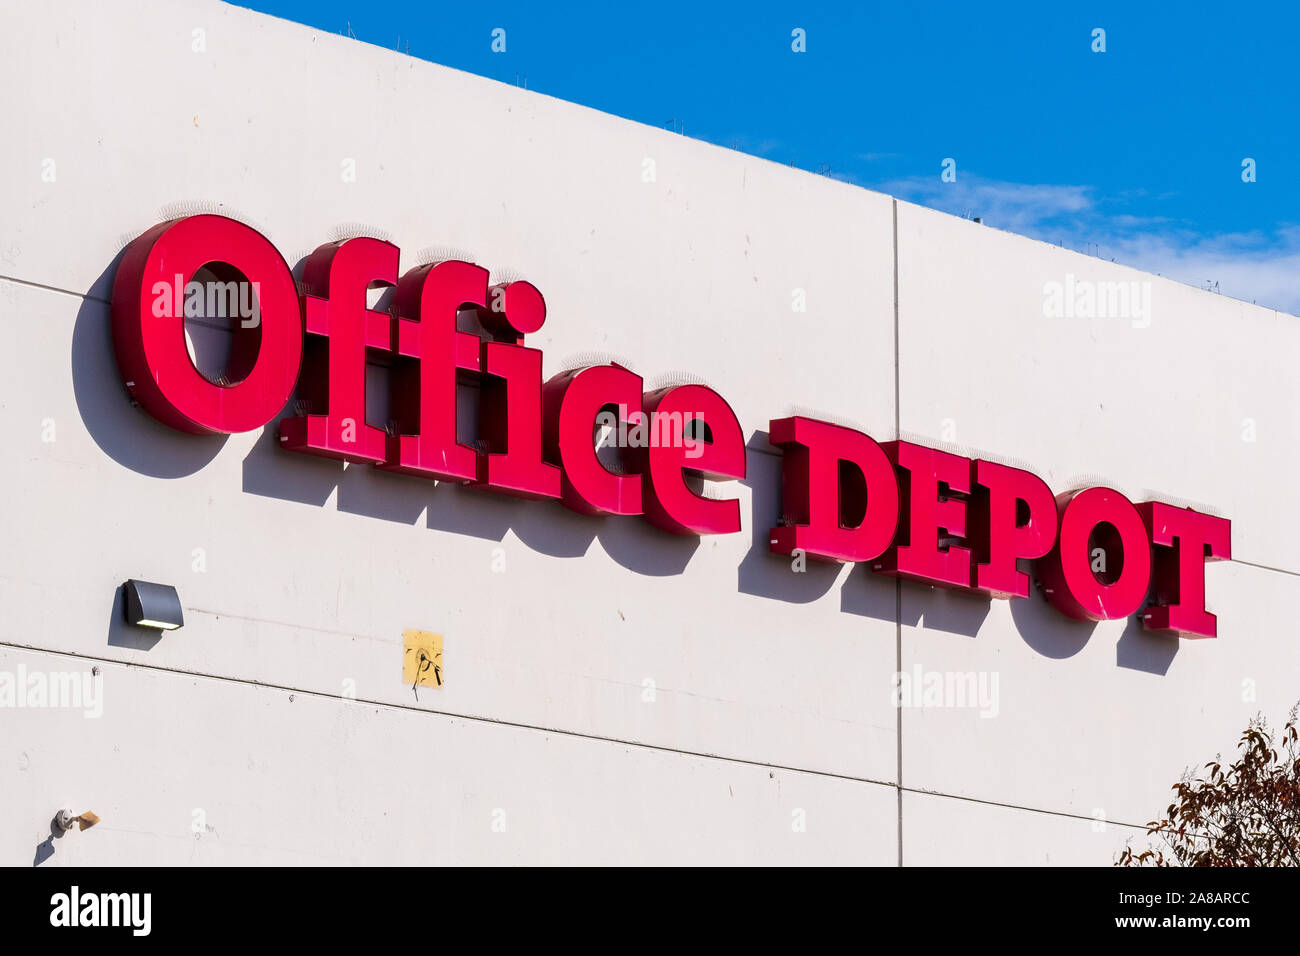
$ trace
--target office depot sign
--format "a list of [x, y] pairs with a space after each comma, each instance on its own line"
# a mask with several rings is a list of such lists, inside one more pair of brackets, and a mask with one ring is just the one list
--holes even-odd
[[[200, 215], [159, 224], [128, 245], [114, 281], [112, 313], [114, 347], [122, 377], [133, 398], [162, 423], [192, 433], [232, 433], [259, 429], [274, 420], [297, 391], [306, 413], [279, 421], [282, 448], [527, 498], [556, 500], [586, 515], [640, 515], [667, 532], [693, 535], [734, 533], [741, 529], [738, 499], [702, 495], [700, 480], [727, 481], [746, 477], [744, 432], [726, 400], [711, 389], [695, 383], [645, 392], [641, 376], [617, 364], [591, 365], [542, 379], [542, 353], [523, 344], [548, 318], [541, 291], [526, 281], [490, 285], [486, 268], [459, 260], [419, 266], [399, 276], [399, 248], [376, 238], [356, 238], [322, 245], [306, 260], [301, 287], [269, 240], [246, 225], [220, 216]], [[1110, 488], [1096, 487], [1056, 495], [1031, 472], [903, 441], [879, 442], [852, 428], [797, 415], [769, 422], [770, 443], [783, 452], [783, 524], [770, 532], [772, 551], [830, 561], [867, 563], [874, 572], [1006, 598], [1028, 598], [1031, 562], [1046, 598], [1066, 616], [1092, 620], [1123, 618], [1140, 611], [1147, 629], [1190, 637], [1215, 637], [1217, 620], [1205, 607], [1205, 561], [1231, 558], [1229, 520], [1155, 501], [1134, 503]], [[200, 308], [190, 289], [200, 269], [228, 288], [241, 310], [226, 378], [215, 382], [198, 371], [187, 349], [183, 320]], [[368, 424], [365, 386], [368, 363], [391, 365], [389, 428]], [[478, 383], [478, 442], [466, 445], [457, 436], [457, 382]], [[612, 414], [641, 441], [627, 441], [609, 467], [598, 454], [596, 433]], [[393, 287], [390, 310], [368, 308], [367, 290]], [[482, 333], [458, 328], [458, 312], [475, 314]]]

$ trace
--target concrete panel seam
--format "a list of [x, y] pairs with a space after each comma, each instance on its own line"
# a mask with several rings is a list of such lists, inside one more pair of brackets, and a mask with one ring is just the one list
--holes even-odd
[[1235, 558], [1229, 560], [1233, 563], [1257, 569], [1293, 576], [1300, 577], [1300, 572], [1244, 560]]
[[1148, 829], [1146, 825], [1130, 823], [1114, 820], [1097, 821], [1095, 817], [1055, 810], [1000, 802], [946, 792], [900, 787], [900, 797], [902, 792], [935, 797], [1021, 811], [1030, 812], [1088, 822], [1101, 822], [1106, 825], [1129, 828], [1146, 833]]
[[111, 300], [85, 293], [75, 292], [58, 287], [23, 279], [11, 275], [0, 274], [0, 280], [23, 286], [94, 301], [107, 305], [111, 305]]
[[[898, 207], [897, 199], [892, 199], [893, 319], [895, 380], [894, 385], [895, 413], [895, 438], [901, 438], [900, 379], [899, 304]], [[904, 866], [903, 835], [903, 727], [903, 711], [901, 703], [896, 708], [896, 776], [898, 788], [897, 801], [897, 829], [898, 867]], [[895, 580], [896, 614], [896, 673], [902, 673], [902, 580]]]
[[215, 681], [333, 701], [347, 701], [349, 705], [362, 705], [409, 713], [461, 720], [616, 745], [635, 747], [646, 750], [818, 776], [858, 783], [894, 788], [895, 782], [855, 776], [828, 771], [770, 763], [749, 759], [675, 748], [640, 741], [611, 737], [482, 716], [424, 708], [359, 697], [349, 698], [300, 687], [205, 673], [164, 666], [48, 649], [0, 640], [0, 646], [36, 653], [152, 671], [156, 673]]

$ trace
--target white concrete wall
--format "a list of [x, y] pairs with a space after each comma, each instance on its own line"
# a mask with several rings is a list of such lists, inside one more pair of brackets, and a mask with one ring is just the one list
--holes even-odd
[[[6, 135], [0, 139], [0, 494], [0, 671], [102, 669], [105, 713], [0, 708], [0, 863], [368, 862], [1109, 863], [1117, 847], [1163, 807], [1180, 769], [1230, 747], [1250, 713], [1281, 715], [1297, 696], [1299, 652], [1280, 610], [1300, 594], [1300, 563], [1286, 536], [1300, 506], [1283, 486], [1300, 437], [1291, 365], [1300, 343], [1298, 320], [955, 219], [826, 179], [216, 2], [0, 3], [0, 79]], [[648, 381], [679, 371], [701, 376], [731, 401], [751, 446], [739, 535], [684, 542], [634, 519], [585, 520], [555, 504], [522, 502], [285, 453], [265, 431], [214, 439], [174, 433], [127, 404], [111, 351], [107, 296], [120, 248], [151, 224], [200, 208], [247, 218], [295, 264], [320, 243], [366, 226], [386, 231], [412, 266], [422, 249], [451, 247], [537, 283], [549, 302], [548, 325], [530, 343], [545, 349], [547, 375], [577, 352], [624, 355]], [[1234, 519], [1234, 560], [1207, 571], [1218, 640], [1180, 643], [1143, 634], [1132, 621], [1082, 627], [1033, 598], [1007, 606], [833, 567], [796, 574], [766, 547], [779, 507], [780, 460], [766, 444], [766, 423], [795, 407], [851, 421], [883, 441], [896, 434], [1029, 465], [1060, 492], [1087, 475], [1132, 494], [1195, 502]], [[1042, 285], [1066, 275], [1152, 282], [1153, 323], [1044, 319]], [[997, 673], [1000, 713], [894, 708], [890, 676], [914, 667]], [[177, 585], [187, 626], [153, 641], [123, 627], [114, 589], [129, 576]], [[401, 678], [403, 628], [443, 633], [447, 684], [415, 695]], [[63, 805], [100, 815], [96, 828], [49, 841], [48, 819]], [[1255, 419], [1258, 441], [1242, 442], [1241, 419]], [[791, 311], [793, 289], [806, 290], [807, 313]], [[193, 29], [206, 30], [206, 53], [191, 51]]]

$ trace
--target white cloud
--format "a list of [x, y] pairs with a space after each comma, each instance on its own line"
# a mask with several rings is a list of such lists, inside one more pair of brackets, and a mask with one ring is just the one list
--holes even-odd
[[896, 180], [873, 187], [906, 200], [959, 215], [981, 218], [989, 226], [1077, 249], [1202, 288], [1217, 282], [1217, 292], [1300, 316], [1300, 227], [1284, 227], [1269, 233], [1202, 235], [1162, 217], [1141, 217], [1107, 210], [1113, 201], [1099, 201], [1093, 187], [1074, 185], [1024, 184], [985, 179], [959, 171], [958, 182], [942, 183], [937, 176]]
[[1257, 234], [1204, 237], [1153, 234], [1116, 240], [1114, 257], [1117, 261], [1203, 288], [1217, 282], [1217, 292], [1300, 316], [1300, 285], [1296, 280], [1300, 273], [1300, 229], [1289, 227], [1270, 235]]
[[1075, 217], [1092, 211], [1094, 206], [1088, 186], [1019, 184], [984, 179], [960, 172], [956, 182], [941, 182], [938, 176], [897, 180], [881, 184], [881, 190], [904, 199], [954, 214], [981, 217], [986, 224], [1043, 239], [1041, 232], [1063, 217]]

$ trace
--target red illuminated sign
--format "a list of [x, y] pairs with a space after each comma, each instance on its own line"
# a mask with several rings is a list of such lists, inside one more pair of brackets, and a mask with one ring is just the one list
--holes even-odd
[[[739, 501], [702, 495], [699, 481], [746, 477], [745, 439], [738, 419], [721, 395], [700, 384], [645, 392], [641, 376], [617, 364], [589, 365], [542, 380], [542, 352], [523, 343], [547, 321], [544, 296], [528, 281], [490, 285], [488, 270], [466, 261], [444, 261], [398, 274], [398, 247], [378, 239], [355, 238], [322, 245], [306, 260], [301, 284], [269, 241], [246, 225], [219, 216], [201, 215], [159, 224], [128, 246], [115, 278], [112, 311], [114, 345], [121, 374], [132, 397], [163, 424], [195, 434], [254, 431], [273, 421], [296, 391], [307, 411], [279, 422], [282, 448], [527, 498], [556, 500], [586, 515], [639, 515], [668, 532], [693, 535], [734, 533], [741, 529]], [[1126, 617], [1140, 610], [1147, 629], [1189, 637], [1215, 637], [1217, 620], [1205, 607], [1205, 561], [1231, 557], [1229, 520], [1155, 501], [1135, 504], [1110, 488], [1089, 488], [1054, 497], [1044, 481], [1027, 471], [903, 441], [880, 443], [850, 428], [801, 416], [770, 421], [769, 440], [783, 455], [783, 523], [770, 531], [771, 551], [831, 561], [866, 562], [878, 573], [1005, 598], [1028, 597], [1030, 561], [1049, 603], [1071, 618], [1100, 620]], [[184, 328], [194, 278], [201, 268], [251, 313], [238, 325], [226, 378], [214, 382], [198, 371], [187, 350]], [[382, 358], [390, 367], [390, 428], [367, 423], [366, 365]], [[468, 445], [457, 436], [457, 383], [468, 378], [478, 381], [479, 443]], [[616, 464], [601, 459], [595, 437], [602, 424], [643, 438], [618, 447]], [[368, 308], [367, 291], [392, 287], [391, 309]], [[476, 314], [484, 334], [457, 328], [458, 312]]]

